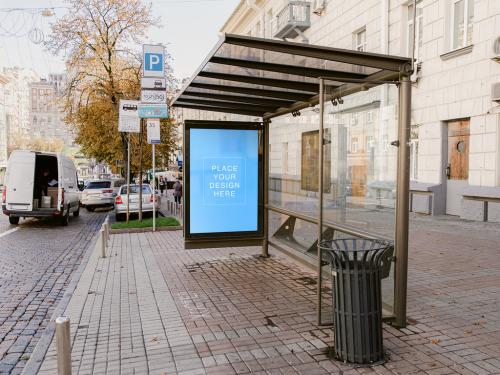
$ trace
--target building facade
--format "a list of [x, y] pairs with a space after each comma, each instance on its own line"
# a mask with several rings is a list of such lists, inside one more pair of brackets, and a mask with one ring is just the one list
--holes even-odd
[[8, 153], [8, 132], [6, 119], [5, 96], [5, 87], [8, 82], [7, 76], [0, 74], [0, 186], [3, 182], [4, 173], [6, 168]]
[[62, 110], [62, 100], [61, 93], [64, 82], [64, 75], [60, 74], [50, 74], [48, 80], [44, 79], [30, 83], [30, 115], [31, 131], [34, 136], [43, 138], [49, 140], [60, 140], [66, 145], [71, 146], [74, 142], [74, 138], [70, 129], [64, 122], [64, 116]]
[[31, 83], [39, 80], [39, 77], [33, 70], [24, 68], [14, 67], [12, 68], [4, 68], [4, 75], [8, 78], [9, 82], [6, 86], [5, 91], [6, 119], [8, 131], [9, 145], [12, 138], [26, 136], [30, 134], [30, 90], [29, 86]]
[[[290, 0], [242, 0], [223, 26], [222, 32], [259, 37], [277, 38], [326, 46], [402, 56], [415, 56], [416, 62], [413, 76], [411, 146], [412, 211], [430, 214], [450, 214], [473, 220], [500, 221], [500, 92], [500, 2], [493, 0], [424, 0], [413, 2], [394, 0], [371, 0], [348, 2], [337, 0], [316, 0], [309, 2]], [[326, 147], [332, 203], [341, 195], [347, 195], [347, 203], [368, 209], [381, 207], [389, 209], [393, 206], [396, 174], [395, 148], [390, 143], [396, 139], [397, 108], [396, 91], [393, 86], [383, 86], [345, 99], [342, 104], [333, 103], [327, 107], [325, 122], [331, 146]], [[307, 186], [307, 180], [313, 177], [314, 164], [303, 155], [315, 145], [312, 137], [318, 126], [317, 109], [302, 111], [299, 117], [288, 115], [273, 119], [270, 136], [271, 150], [271, 179], [275, 179], [274, 189], [279, 192], [282, 205], [285, 195], [307, 197], [315, 194], [315, 189]], [[292, 123], [296, 131], [290, 132]]]

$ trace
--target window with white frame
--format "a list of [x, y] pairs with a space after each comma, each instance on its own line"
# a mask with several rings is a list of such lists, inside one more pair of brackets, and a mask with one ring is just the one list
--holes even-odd
[[358, 139], [357, 137], [352, 137], [351, 140], [351, 153], [357, 153], [359, 148], [359, 144]]
[[354, 33], [353, 38], [354, 46], [353, 46], [355, 50], [360, 51], [366, 51], [366, 29], [365, 27], [361, 29], [360, 29]]
[[374, 137], [370, 135], [367, 135], [365, 139], [365, 152], [370, 152], [373, 148], [374, 150], [375, 144]]
[[[407, 41], [406, 45], [407, 47], [407, 56], [413, 56], [413, 47], [415, 41], [415, 59], [420, 62], [421, 58], [422, 49], [423, 41], [423, 1], [417, 1], [415, 14], [415, 7], [413, 2], [408, 6], [407, 17], [407, 33], [406, 31]], [[415, 22], [415, 28], [414, 25], [414, 20]]]
[[452, 0], [452, 10], [451, 8], [452, 15], [451, 19], [452, 27], [451, 35], [452, 49], [457, 49], [471, 45], [472, 43], [473, 20], [474, 16], [474, 0]]
[[267, 37], [272, 37], [273, 35], [273, 10], [271, 9], [270, 8], [267, 12], [266, 32], [267, 36], [266, 34]]
[[257, 22], [255, 30], [256, 31], [255, 34], [256, 37], [261, 37], [261, 24], [260, 22], [261, 21]]

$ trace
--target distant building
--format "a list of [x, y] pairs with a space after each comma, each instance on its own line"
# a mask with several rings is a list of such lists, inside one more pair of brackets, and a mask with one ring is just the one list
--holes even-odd
[[7, 78], [8, 82], [5, 87], [5, 101], [6, 121], [8, 140], [9, 145], [13, 137], [18, 136], [26, 136], [30, 134], [30, 84], [39, 80], [39, 76], [33, 70], [24, 68], [15, 67], [11, 68], [4, 68], [4, 74]]
[[44, 79], [30, 83], [30, 115], [31, 133], [32, 135], [48, 139], [59, 139], [66, 145], [72, 145], [74, 142], [74, 137], [70, 129], [64, 122], [62, 108], [62, 87], [64, 80], [64, 75], [60, 74], [50, 74], [48, 80]]
[[5, 88], [8, 81], [7, 77], [0, 73], [0, 186], [3, 181], [3, 171], [5, 171], [8, 154], [8, 132], [6, 119], [5, 100]]

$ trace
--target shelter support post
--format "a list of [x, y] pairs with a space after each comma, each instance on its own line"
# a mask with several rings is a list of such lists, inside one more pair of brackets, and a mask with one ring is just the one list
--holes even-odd
[[261, 257], [267, 258], [269, 255], [268, 246], [269, 248], [269, 212], [268, 208], [269, 200], [269, 127], [270, 121], [263, 121], [264, 132], [263, 133], [263, 143], [264, 173], [263, 187], [264, 193], [263, 216], [263, 235], [264, 237], [262, 247]]
[[399, 141], [397, 171], [397, 186], [395, 242], [395, 278], [394, 301], [394, 314], [395, 316], [394, 325], [400, 327], [406, 327], [407, 293], [408, 255], [409, 210], [410, 151], [409, 147], [411, 118], [411, 82], [408, 76], [403, 76], [399, 86], [399, 114], [398, 135]]
[[324, 188], [323, 180], [324, 174], [323, 167], [324, 151], [323, 153], [324, 139], [324, 78], [319, 78], [319, 107], [320, 111], [319, 116], [319, 133], [318, 146], [319, 152], [318, 159], [319, 163], [318, 168], [318, 218], [317, 243], [318, 247], [317, 258], [318, 265], [317, 266], [317, 324], [322, 326], [322, 250], [320, 245], [322, 240], [323, 230], [323, 186]]

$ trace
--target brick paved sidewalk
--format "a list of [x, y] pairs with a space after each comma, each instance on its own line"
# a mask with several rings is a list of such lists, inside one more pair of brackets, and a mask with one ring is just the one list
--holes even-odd
[[[244, 248], [183, 250], [181, 232], [166, 232], [113, 235], [109, 258], [101, 259], [95, 252], [85, 271], [66, 313], [72, 320], [74, 374], [218, 374], [258, 373], [263, 374], [391, 374], [487, 374], [500, 373], [500, 267], [497, 232], [486, 233], [479, 241], [472, 235], [450, 235], [423, 222], [416, 225], [412, 246], [409, 299], [409, 314], [413, 324], [401, 331], [384, 325], [385, 346], [389, 359], [385, 364], [368, 368], [356, 368], [328, 359], [327, 348], [331, 343], [331, 329], [319, 329], [315, 324], [315, 286], [306, 281], [315, 274], [279, 255], [266, 259], [255, 258], [259, 248]], [[53, 342], [40, 373], [53, 374], [56, 369], [54, 346]], [[429, 244], [439, 244], [439, 250], [429, 251]]]

